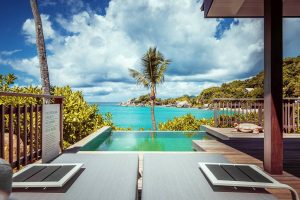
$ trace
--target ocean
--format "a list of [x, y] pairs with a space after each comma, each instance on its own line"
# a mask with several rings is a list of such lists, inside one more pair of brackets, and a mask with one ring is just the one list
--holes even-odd
[[[143, 127], [145, 130], [149, 130], [152, 128], [150, 107], [126, 107], [120, 106], [115, 102], [101, 102], [99, 103], [92, 103], [98, 105], [101, 114], [104, 114], [108, 112], [112, 113], [113, 118], [112, 119], [114, 124], [118, 127], [127, 128], [131, 128], [134, 130], [138, 130]], [[155, 114], [157, 126], [161, 122], [165, 122], [174, 118], [185, 115], [189, 113], [193, 115], [197, 118], [200, 119], [204, 118], [208, 119], [213, 117], [213, 110], [208, 110], [193, 108], [181, 108], [167, 107], [155, 106]]]

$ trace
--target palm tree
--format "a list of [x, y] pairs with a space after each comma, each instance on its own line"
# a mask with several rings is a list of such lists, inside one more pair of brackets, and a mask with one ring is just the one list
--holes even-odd
[[146, 53], [142, 58], [142, 68], [140, 72], [136, 70], [132, 69], [129, 69], [129, 72], [132, 77], [136, 80], [138, 84], [142, 85], [150, 90], [151, 114], [152, 118], [152, 126], [153, 130], [156, 130], [156, 124], [155, 119], [154, 108], [156, 96], [156, 86], [163, 83], [164, 81], [164, 74], [168, 66], [168, 65], [171, 61], [167, 59], [165, 59], [163, 55], [156, 49], [156, 47], [152, 48], [150, 47], [148, 51]]
[[[38, 9], [37, 0], [30, 0], [32, 11], [34, 17], [36, 34], [36, 39], [37, 49], [39, 57], [40, 71], [42, 85], [42, 89], [44, 93], [45, 94], [50, 95], [50, 83], [48, 67], [47, 60], [45, 44], [44, 39], [42, 23], [40, 15]], [[47, 98], [43, 100], [46, 104], [51, 102]]]

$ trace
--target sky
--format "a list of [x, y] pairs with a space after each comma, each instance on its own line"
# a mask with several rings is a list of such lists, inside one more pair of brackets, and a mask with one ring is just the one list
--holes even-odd
[[[128, 68], [141, 69], [141, 58], [148, 48], [156, 46], [163, 55], [172, 61], [165, 74], [165, 83], [157, 88], [157, 96], [161, 98], [175, 97], [183, 95], [196, 95], [206, 88], [237, 79], [245, 79], [255, 75], [263, 69], [263, 19], [204, 19], [203, 12], [199, 11], [203, 0], [138, 0], [38, 0], [43, 23], [51, 85], [60, 86], [70, 85], [75, 90], [81, 90], [88, 101], [98, 102], [102, 101], [117, 102], [126, 100], [147, 93], [146, 89], [140, 86], [128, 74]], [[15, 86], [40, 85], [40, 74], [35, 41], [35, 28], [29, 0], [2, 0], [0, 16], [0, 74], [14, 73], [18, 77]], [[292, 18], [284, 20], [284, 57], [292, 57], [300, 55], [300, 18]]]

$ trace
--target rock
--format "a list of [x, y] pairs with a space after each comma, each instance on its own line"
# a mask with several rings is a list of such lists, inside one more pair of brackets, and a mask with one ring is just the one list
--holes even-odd
[[185, 108], [191, 107], [190, 106], [190, 104], [186, 101], [181, 101], [176, 103], [176, 107]]
[[205, 108], [209, 108], [209, 104], [203, 104], [202, 108], [207, 109]]
[[[4, 146], [5, 148], [4, 147], [5, 160], [8, 160], [9, 158], [9, 133], [5, 133], [4, 136]], [[17, 157], [17, 135], [13, 134], [13, 160], [15, 161]], [[23, 154], [24, 144], [21, 138], [20, 141], [20, 155], [22, 158]]]

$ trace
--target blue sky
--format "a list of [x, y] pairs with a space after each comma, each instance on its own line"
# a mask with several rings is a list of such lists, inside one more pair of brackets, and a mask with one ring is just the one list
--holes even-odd
[[[236, 79], [244, 79], [252, 76], [263, 69], [263, 19], [204, 19], [200, 7], [202, 1], [194, 0], [175, 1], [171, 0], [110, 0], [39, 0], [39, 7], [42, 17], [46, 42], [51, 84], [60, 86], [71, 85], [74, 89], [83, 91], [87, 100], [92, 101], [123, 101], [146, 92], [144, 88], [137, 86], [128, 73], [128, 68], [134, 68], [139, 69], [141, 57], [150, 46], [155, 46], [168, 58], [173, 60], [166, 73], [166, 83], [158, 89], [158, 96], [163, 98], [174, 97], [185, 94], [196, 95], [205, 88]], [[15, 73], [18, 78], [17, 85], [22, 86], [31, 84], [40, 85], [38, 60], [36, 55], [35, 36], [34, 24], [29, 1], [11, 0], [2, 0], [0, 19], [1, 34], [0, 41], [0, 74]], [[300, 19], [284, 19], [284, 57], [300, 55]]]

